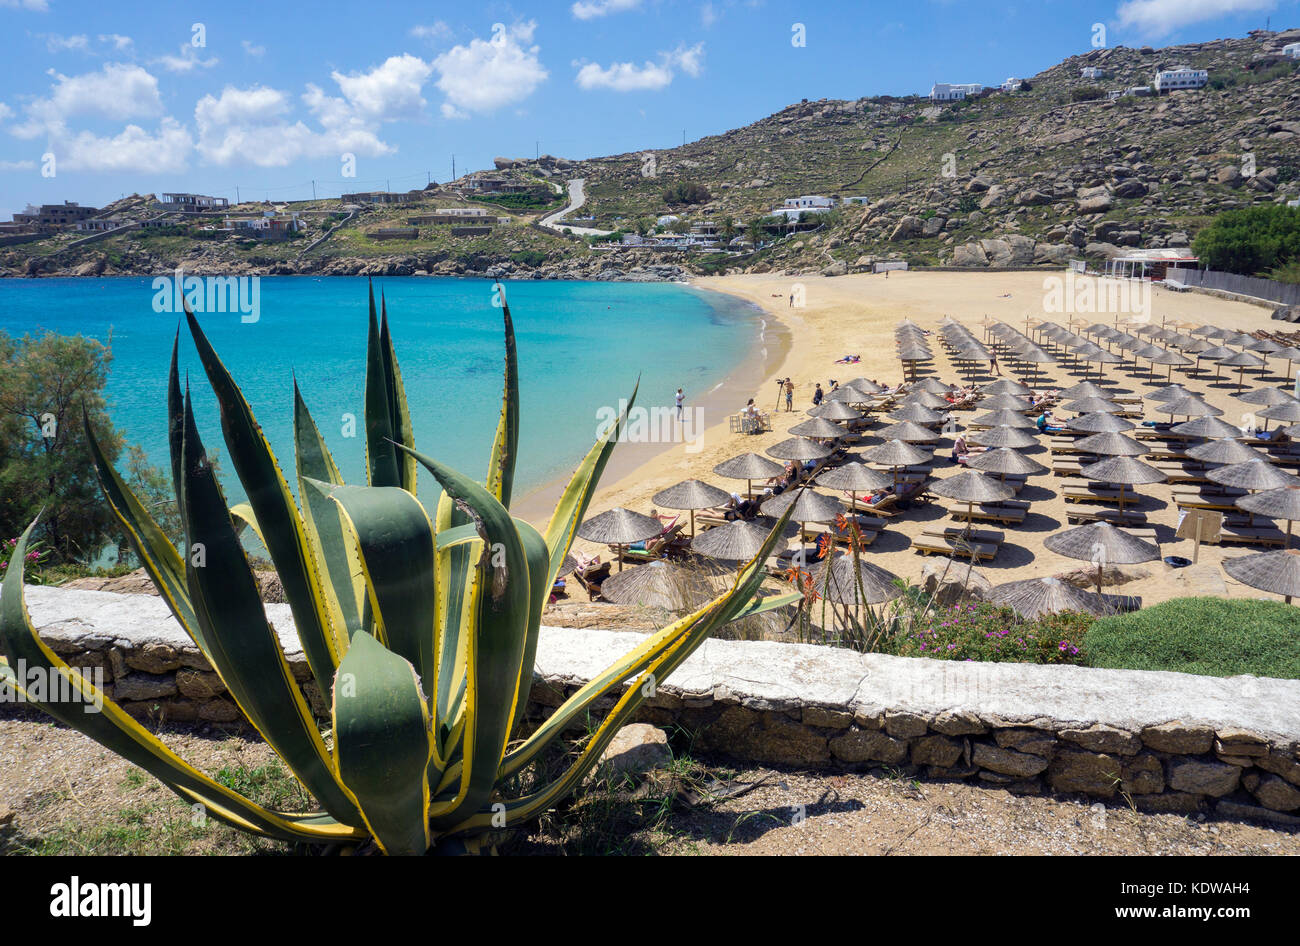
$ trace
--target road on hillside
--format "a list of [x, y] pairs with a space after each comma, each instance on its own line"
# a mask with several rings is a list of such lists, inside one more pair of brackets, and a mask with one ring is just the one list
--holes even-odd
[[584, 205], [585, 199], [584, 187], [585, 179], [573, 179], [568, 182], [569, 203], [562, 209], [544, 217], [539, 221], [542, 226], [558, 231], [566, 230], [579, 235], [606, 235], [614, 231], [568, 225], [562, 223], [563, 219]]

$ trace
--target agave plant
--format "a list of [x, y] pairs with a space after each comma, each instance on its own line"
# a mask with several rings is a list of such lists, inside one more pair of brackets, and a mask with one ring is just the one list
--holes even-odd
[[[52, 652], [35, 632], [23, 600], [22, 565], [35, 522], [16, 546], [0, 598], [0, 676], [21, 692], [11, 666], [17, 661], [66, 678], [78, 703], [32, 702], [149, 772], [181, 797], [223, 822], [258, 836], [296, 842], [364, 844], [369, 838], [390, 855], [465, 849], [487, 833], [532, 819], [580, 786], [620, 727], [712, 630], [732, 620], [789, 603], [795, 596], [760, 599], [761, 567], [781, 528], [724, 594], [642, 642], [579, 690], [530, 733], [524, 725], [544, 604], [626, 417], [625, 413], [597, 440], [568, 485], [544, 533], [509, 514], [519, 428], [518, 372], [512, 321], [505, 308], [505, 381], [501, 412], [486, 478], [482, 484], [413, 449], [412, 425], [384, 305], [377, 319], [371, 291], [365, 391], [366, 486], [346, 485], [294, 382], [297, 502], [242, 394], [190, 312], [185, 313], [198, 356], [218, 401], [225, 444], [249, 501], [229, 509], [200, 439], [188, 389], [182, 391], [178, 368], [179, 330], [171, 357], [168, 400], [170, 460], [186, 545], [178, 551], [100, 451], [87, 424], [102, 489], [164, 600], [251, 723], [318, 803], [319, 810], [297, 813], [267, 809], [188, 764]], [[332, 690], [331, 727], [324, 735], [296, 682], [265, 612], [239, 533], [247, 525], [259, 536], [279, 574], [307, 663], [324, 693]], [[541, 773], [542, 752], [607, 696], [617, 701], [564, 772], [551, 780]], [[442, 487], [431, 515], [416, 497], [419, 465]], [[102, 713], [85, 713], [83, 702], [102, 700]]]

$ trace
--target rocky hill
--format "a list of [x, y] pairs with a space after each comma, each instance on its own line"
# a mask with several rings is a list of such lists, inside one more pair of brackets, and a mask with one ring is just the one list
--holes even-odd
[[[409, 210], [367, 210], [345, 221], [337, 200], [292, 205], [310, 219], [310, 239], [339, 224], [338, 233], [308, 252], [302, 242], [200, 241], [181, 233], [153, 234], [137, 231], [69, 249], [70, 236], [0, 249], [0, 274], [162, 272], [184, 264], [189, 272], [432, 274], [549, 278], [662, 279], [690, 271], [855, 271], [881, 258], [905, 259], [914, 265], [991, 266], [1055, 265], [1082, 255], [1100, 259], [1129, 247], [1184, 246], [1218, 212], [1255, 203], [1291, 200], [1300, 195], [1300, 63], [1281, 56], [1283, 45], [1300, 40], [1300, 29], [1160, 49], [1120, 47], [1090, 50], [1030, 77], [1022, 92], [990, 91], [962, 102], [937, 107], [923, 97], [804, 101], [744, 127], [671, 149], [584, 160], [498, 158], [497, 169], [556, 182], [585, 177], [587, 226], [626, 231], [666, 213], [733, 226], [738, 232], [789, 197], [806, 194], [859, 198], [818, 219], [824, 225], [748, 255], [599, 248], [540, 227], [526, 213], [487, 236], [455, 236], [431, 227], [413, 241], [379, 243], [366, 238], [367, 228], [398, 224]], [[1209, 87], [1162, 96], [1107, 98], [1106, 91], [1150, 84], [1157, 69], [1184, 65], [1210, 71]], [[1081, 68], [1103, 68], [1102, 80], [1082, 79]], [[693, 191], [694, 204], [674, 202], [681, 193]]]

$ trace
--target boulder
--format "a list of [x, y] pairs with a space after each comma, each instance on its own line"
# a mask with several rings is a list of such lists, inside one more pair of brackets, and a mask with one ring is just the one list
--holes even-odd
[[1078, 200], [1078, 209], [1081, 214], [1094, 214], [1108, 212], [1113, 206], [1112, 198], [1108, 195], [1098, 195], [1098, 196], [1081, 199]]
[[630, 723], [620, 729], [601, 757], [596, 770], [605, 775], [639, 775], [670, 764], [673, 758], [666, 734], [661, 728], [644, 723]]
[[974, 764], [989, 771], [1003, 775], [1026, 778], [1038, 775], [1048, 767], [1048, 760], [1040, 756], [1003, 749], [981, 743], [975, 746], [972, 760]]
[[957, 266], [987, 266], [989, 261], [987, 255], [979, 243], [975, 242], [965, 243], [954, 247], [952, 262]]
[[1047, 779], [1053, 790], [1065, 793], [1077, 792], [1105, 798], [1113, 797], [1121, 777], [1121, 764], [1116, 757], [1100, 753], [1067, 749], [1063, 749], [1056, 754], [1048, 768]]
[[1135, 178], [1129, 178], [1122, 181], [1114, 188], [1113, 195], [1120, 198], [1127, 199], [1139, 198], [1145, 196], [1148, 192], [1148, 186], [1141, 181]]
[[987, 578], [968, 563], [946, 558], [928, 558], [923, 567], [921, 583], [925, 592], [934, 597], [936, 605], [940, 607], [950, 607], [972, 601], [985, 601], [993, 585]]
[[1016, 204], [1024, 206], [1036, 206], [1051, 203], [1055, 199], [1053, 195], [1034, 188], [1030, 188], [1019, 193], [1016, 198]]
[[1236, 789], [1240, 780], [1241, 771], [1240, 767], [1219, 762], [1201, 761], [1190, 759], [1170, 760], [1168, 771], [1168, 784], [1174, 790], [1194, 794], [1220, 797], [1228, 794]]
[[921, 218], [914, 215], [906, 215], [900, 219], [889, 237], [891, 241], [914, 238], [921, 235], [924, 229], [924, 222]]
[[1214, 182], [1222, 185], [1226, 185], [1234, 188], [1241, 186], [1243, 179], [1241, 172], [1237, 165], [1232, 164], [1223, 166], [1216, 170], [1213, 177]]
[[1258, 778], [1257, 784], [1249, 789], [1263, 807], [1276, 811], [1291, 812], [1300, 810], [1300, 790], [1276, 775], [1268, 774]]

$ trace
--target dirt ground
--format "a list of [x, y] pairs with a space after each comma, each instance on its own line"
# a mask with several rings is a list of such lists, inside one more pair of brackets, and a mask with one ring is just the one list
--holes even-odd
[[[604, 785], [548, 817], [506, 847], [510, 853], [541, 855], [605, 854], [752, 855], [858, 854], [893, 855], [1149, 854], [1214, 855], [1300, 854], [1300, 834], [1260, 826], [1135, 812], [1120, 802], [1104, 805], [1046, 797], [1018, 796], [973, 784], [917, 782], [890, 772], [782, 771], [706, 758], [677, 760], [669, 771], [654, 775], [637, 790]], [[285, 845], [249, 841], [231, 829], [195, 818], [194, 812], [147, 774], [75, 732], [8, 707], [0, 721], [0, 854], [220, 854], [287, 853]], [[262, 741], [239, 734], [170, 730], [161, 736], [188, 761], [265, 803], [300, 810], [308, 799]], [[714, 801], [710, 796], [728, 793], [737, 796]]]

